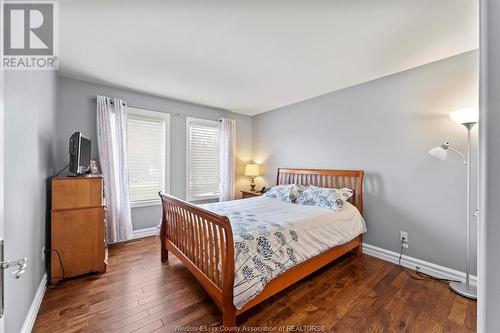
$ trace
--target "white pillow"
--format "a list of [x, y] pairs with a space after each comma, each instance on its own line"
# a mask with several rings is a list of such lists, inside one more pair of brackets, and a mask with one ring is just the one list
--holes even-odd
[[298, 204], [319, 206], [329, 208], [333, 210], [341, 209], [345, 203], [354, 193], [351, 189], [345, 188], [340, 189], [326, 188], [310, 185], [302, 192], [297, 199]]
[[290, 203], [294, 203], [300, 194], [306, 187], [302, 185], [296, 184], [288, 184], [286, 185], [278, 185], [273, 187], [265, 193], [265, 197], [276, 199], [281, 201]]

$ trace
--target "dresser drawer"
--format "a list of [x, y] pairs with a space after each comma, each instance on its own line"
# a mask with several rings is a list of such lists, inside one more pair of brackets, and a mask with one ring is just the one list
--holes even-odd
[[73, 209], [103, 206], [103, 181], [102, 177], [67, 177], [63, 178], [52, 178], [52, 210], [58, 210]]

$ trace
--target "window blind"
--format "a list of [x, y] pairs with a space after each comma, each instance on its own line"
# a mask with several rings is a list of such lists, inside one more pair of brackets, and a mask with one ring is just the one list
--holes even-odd
[[166, 124], [165, 119], [153, 118], [133, 114], [129, 114], [127, 119], [128, 153], [129, 188], [130, 202], [137, 203], [159, 200], [158, 191], [165, 191], [165, 170]]
[[216, 121], [211, 121], [192, 118], [187, 118], [187, 199], [191, 200], [215, 198], [218, 197], [220, 176], [219, 173], [219, 140], [218, 125]]

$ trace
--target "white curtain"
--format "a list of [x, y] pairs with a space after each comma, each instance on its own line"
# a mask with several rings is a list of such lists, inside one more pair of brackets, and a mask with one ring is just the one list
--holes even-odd
[[233, 200], [235, 197], [235, 174], [236, 152], [236, 121], [231, 119], [219, 119], [219, 145], [220, 167], [220, 172], [219, 201]]
[[106, 215], [106, 232], [107, 242], [111, 243], [126, 240], [131, 238], [133, 233], [131, 215], [128, 187], [127, 141], [126, 128], [127, 130], [126, 112], [125, 108], [126, 104], [123, 100], [110, 98], [102, 96], [97, 96], [97, 137], [100, 163], [104, 179], [104, 189], [107, 208]]

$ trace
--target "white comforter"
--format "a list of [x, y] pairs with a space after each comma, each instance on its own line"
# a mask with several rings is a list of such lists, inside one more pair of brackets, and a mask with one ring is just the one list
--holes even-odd
[[359, 211], [352, 205], [348, 203], [339, 211], [334, 211], [327, 208], [287, 203], [261, 196], [255, 198], [200, 205], [206, 209], [228, 217], [231, 223], [234, 235], [235, 250], [234, 304], [238, 310], [260, 293], [268, 282], [288, 269], [331, 248], [348, 242], [366, 231], [365, 223]]

